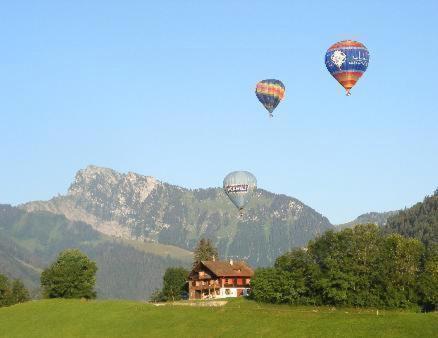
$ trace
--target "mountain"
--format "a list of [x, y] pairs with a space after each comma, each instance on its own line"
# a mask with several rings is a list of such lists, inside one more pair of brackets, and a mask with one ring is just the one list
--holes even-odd
[[206, 237], [213, 240], [222, 256], [239, 258], [248, 260], [250, 264], [257, 266], [269, 265], [282, 253], [294, 247], [305, 246], [309, 240], [329, 229], [334, 229], [328, 219], [295, 198], [271, 193], [262, 189], [257, 190], [243, 217], [240, 219], [237, 211], [220, 188], [197, 189], [193, 190], [161, 182], [152, 177], [131, 173], [123, 174], [110, 169], [93, 166], [89, 166], [78, 172], [66, 195], [57, 197], [47, 201], [30, 202], [20, 207], [28, 212], [43, 211], [64, 215], [68, 220], [83, 222], [91, 225], [96, 231], [113, 237], [172, 245], [188, 250], [193, 250], [200, 237]]
[[405, 209], [394, 215], [388, 218], [387, 223], [384, 228], [384, 232], [391, 233], [395, 232], [407, 237], [413, 237], [418, 239], [424, 243], [425, 245], [438, 244], [438, 188], [433, 195], [425, 197], [423, 201], [416, 204], [410, 208]]
[[359, 216], [355, 219], [352, 221], [342, 224], [335, 225], [337, 229], [340, 230], [347, 228], [351, 228], [358, 224], [366, 224], [370, 223], [375, 224], [379, 226], [384, 226], [386, 223], [388, 218], [398, 213], [398, 211], [390, 211], [386, 212], [371, 212], [363, 214]]
[[99, 298], [147, 299], [154, 289], [161, 287], [163, 274], [166, 268], [172, 266], [182, 266], [189, 267], [192, 261], [192, 253], [175, 247], [152, 243], [130, 242], [125, 240], [113, 239], [95, 230], [89, 225], [83, 222], [67, 220], [63, 215], [56, 215], [44, 211], [34, 212], [29, 212], [7, 205], [0, 205], [0, 273], [5, 274], [11, 278], [19, 278], [36, 294], [34, 290], [38, 289], [40, 274], [43, 269], [53, 262], [60, 251], [67, 248], [78, 248], [96, 261], [98, 266], [96, 287]]

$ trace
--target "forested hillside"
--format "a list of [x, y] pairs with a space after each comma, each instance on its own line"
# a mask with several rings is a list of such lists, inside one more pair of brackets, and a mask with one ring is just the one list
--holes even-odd
[[238, 212], [220, 188], [198, 189], [192, 190], [160, 182], [154, 178], [133, 173], [119, 173], [110, 169], [91, 166], [78, 172], [66, 195], [54, 198], [49, 201], [30, 202], [21, 207], [28, 211], [43, 210], [65, 215], [68, 219], [86, 222], [99, 231], [108, 235], [128, 239], [154, 241], [158, 243], [174, 245], [191, 251], [201, 237], [211, 238], [222, 256], [236, 257], [247, 260], [251, 264], [257, 266], [270, 265], [277, 256], [294, 247], [304, 246], [309, 240], [333, 227], [328, 219], [296, 199], [291, 197], [271, 193], [262, 189], [257, 190], [243, 217], [239, 218]]
[[51, 263], [60, 251], [69, 248], [79, 248], [98, 264], [97, 285], [98, 298], [107, 298], [147, 299], [154, 289], [161, 287], [163, 273], [168, 266], [190, 266], [191, 260], [191, 254], [181, 249], [162, 246], [156, 244], [150, 245], [137, 242], [134, 246], [120, 240], [109, 238], [96, 231], [87, 223], [70, 221], [61, 215], [56, 215], [46, 212], [28, 212], [6, 205], [0, 205], [0, 272], [12, 278], [20, 278], [34, 293], [39, 286], [39, 278], [41, 271]]
[[416, 238], [422, 241], [424, 244], [429, 245], [433, 243], [438, 243], [438, 188], [432, 196], [427, 196], [423, 201], [416, 204], [410, 208], [405, 209], [394, 215], [388, 218], [386, 226], [384, 227], [384, 231], [388, 233], [398, 233], [404, 236]]
[[359, 216], [355, 219], [352, 221], [342, 224], [340, 224], [336, 225], [337, 229], [340, 230], [347, 228], [351, 228], [359, 224], [375, 224], [379, 226], [385, 226], [388, 218], [396, 214], [399, 211], [390, 211], [386, 212], [371, 212], [363, 214]]

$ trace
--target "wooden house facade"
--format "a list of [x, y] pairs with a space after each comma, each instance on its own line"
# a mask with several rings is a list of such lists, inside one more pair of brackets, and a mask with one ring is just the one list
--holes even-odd
[[189, 275], [188, 280], [189, 299], [203, 299], [222, 298], [246, 296], [250, 293], [250, 285], [251, 279], [254, 273], [252, 269], [243, 261], [219, 261], [213, 260], [211, 261], [201, 261], [194, 267]]

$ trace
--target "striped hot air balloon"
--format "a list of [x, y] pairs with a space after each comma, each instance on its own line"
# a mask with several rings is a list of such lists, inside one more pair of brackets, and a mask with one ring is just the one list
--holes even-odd
[[325, 63], [327, 68], [330, 73], [346, 90], [347, 97], [350, 94], [350, 90], [356, 83], [366, 70], [369, 63], [369, 53], [366, 47], [360, 42], [349, 40], [345, 40], [336, 43], [327, 50], [325, 57]]
[[257, 83], [255, 92], [258, 99], [264, 106], [268, 111], [271, 118], [273, 115], [272, 113], [277, 106], [284, 97], [285, 93], [285, 88], [284, 84], [280, 81], [275, 79], [267, 79], [261, 81]]

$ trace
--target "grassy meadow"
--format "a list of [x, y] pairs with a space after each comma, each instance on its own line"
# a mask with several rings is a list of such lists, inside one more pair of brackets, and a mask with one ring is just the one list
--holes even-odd
[[146, 303], [127, 301], [39, 300], [0, 309], [0, 337], [182, 337], [433, 337], [438, 335], [438, 313], [427, 314], [410, 312], [379, 310], [379, 315], [372, 309], [337, 309], [325, 307], [295, 307], [284, 305], [279, 306], [260, 304], [246, 300], [241, 299], [231, 301], [221, 307], [205, 307], [174, 305], [157, 306]]

